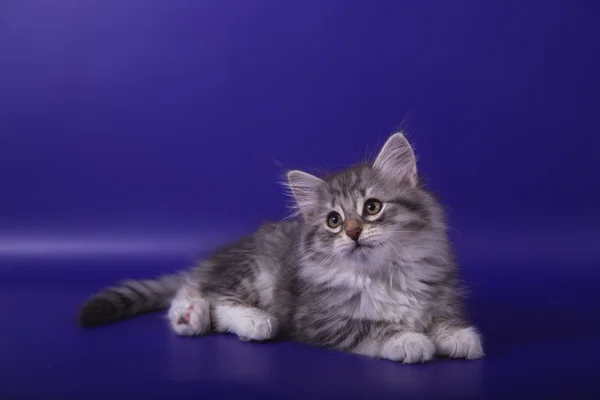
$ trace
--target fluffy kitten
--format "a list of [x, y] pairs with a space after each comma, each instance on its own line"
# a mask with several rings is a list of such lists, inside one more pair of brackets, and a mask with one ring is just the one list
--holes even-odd
[[373, 164], [361, 164], [323, 179], [300, 171], [289, 171], [287, 180], [301, 219], [265, 224], [254, 234], [223, 248], [195, 268], [178, 275], [143, 281], [127, 281], [96, 294], [83, 306], [79, 319], [81, 326], [90, 327], [148, 311], [169, 308], [167, 315], [173, 329], [180, 335], [201, 335], [211, 330], [233, 333], [245, 340], [269, 340], [281, 333], [291, 334], [295, 339], [315, 345], [368, 356], [410, 363], [429, 361], [436, 355], [477, 360], [484, 355], [478, 331], [465, 319], [456, 266], [446, 234], [443, 212], [436, 199], [419, 185], [414, 152], [404, 136], [399, 133], [390, 137]]

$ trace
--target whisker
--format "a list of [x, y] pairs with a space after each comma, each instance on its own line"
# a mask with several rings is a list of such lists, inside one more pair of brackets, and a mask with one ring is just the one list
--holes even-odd
[[[415, 265], [414, 260], [408, 251], [406, 247], [399, 242], [391, 238], [387, 237], [385, 239], [393, 242], [397, 244], [404, 249], [404, 251], [409, 258], [410, 258], [411, 265], [414, 269], [415, 267]], [[392, 247], [393, 249], [393, 246]]]

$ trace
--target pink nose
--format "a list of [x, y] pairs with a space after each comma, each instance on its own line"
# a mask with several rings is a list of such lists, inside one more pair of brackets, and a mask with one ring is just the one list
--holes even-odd
[[357, 227], [358, 228], [354, 228], [347, 230], [346, 229], [346, 233], [353, 241], [357, 241], [362, 231], [362, 229]]

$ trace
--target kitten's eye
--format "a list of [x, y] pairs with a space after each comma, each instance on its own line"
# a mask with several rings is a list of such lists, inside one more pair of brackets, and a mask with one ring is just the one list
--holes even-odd
[[368, 214], [369, 215], [374, 215], [378, 214], [381, 210], [382, 206], [382, 203], [378, 200], [374, 199], [370, 199], [365, 202], [364, 209], [364, 213]]
[[328, 216], [327, 221], [327, 225], [331, 228], [336, 228], [340, 226], [342, 222], [342, 218], [341, 217], [337, 212], [331, 212]]

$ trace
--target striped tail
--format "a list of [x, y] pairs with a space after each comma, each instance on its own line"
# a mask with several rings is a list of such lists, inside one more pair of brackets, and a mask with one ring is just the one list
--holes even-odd
[[181, 286], [183, 282], [183, 275], [171, 275], [151, 280], [127, 280], [115, 286], [107, 288], [94, 295], [83, 304], [78, 317], [80, 326], [87, 328], [113, 322], [139, 314], [161, 310], [167, 308], [170, 300]]

